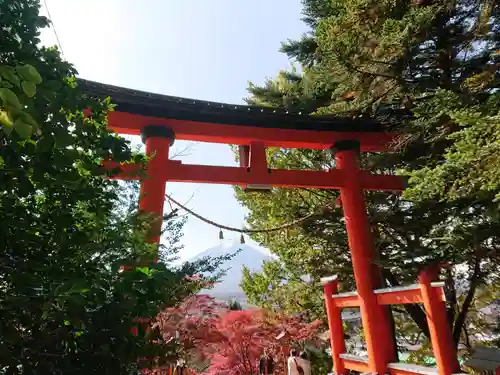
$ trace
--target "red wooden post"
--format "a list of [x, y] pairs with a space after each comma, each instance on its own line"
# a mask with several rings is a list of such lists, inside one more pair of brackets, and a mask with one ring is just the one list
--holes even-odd
[[268, 167], [267, 163], [265, 147], [264, 143], [260, 142], [252, 142], [249, 149], [250, 153], [249, 156], [249, 162], [250, 172], [253, 178], [258, 179], [262, 179], [268, 172]]
[[156, 217], [151, 228], [149, 241], [153, 243], [159, 243], [161, 230], [165, 196], [166, 180], [166, 167], [168, 162], [169, 150], [174, 141], [175, 135], [168, 127], [156, 125], [148, 125], [143, 128], [141, 133], [143, 142], [145, 143], [146, 155], [153, 158], [148, 163], [146, 179], [141, 182], [141, 188], [139, 208], [146, 213], [153, 213]]
[[432, 287], [431, 282], [438, 279], [438, 266], [424, 268], [419, 277], [419, 281], [425, 310], [434, 354], [438, 370], [440, 375], [450, 375], [460, 370], [460, 366], [457, 359], [456, 349], [454, 345], [451, 331], [447, 316], [445, 302], [439, 297], [437, 289]]
[[[143, 128], [141, 132], [143, 142], [145, 143], [146, 153], [147, 157], [152, 157], [148, 164], [146, 177], [141, 183], [139, 207], [141, 211], [156, 215], [150, 229], [148, 241], [159, 245], [162, 222], [166, 183], [165, 172], [165, 168], [168, 161], [169, 149], [174, 140], [174, 134], [169, 128], [162, 126], [150, 125]], [[136, 326], [131, 328], [130, 332], [134, 335], [138, 335], [138, 327]], [[141, 325], [145, 322], [137, 322]], [[157, 262], [157, 257], [153, 260]]]
[[342, 374], [346, 374], [347, 372], [340, 355], [341, 354], [346, 352], [343, 324], [341, 314], [341, 309], [335, 305], [332, 295], [338, 293], [338, 281], [336, 277], [321, 278], [322, 285], [323, 283], [325, 304], [327, 313], [328, 322], [330, 337], [333, 366], [334, 373], [337, 375]]
[[376, 286], [376, 267], [372, 264], [375, 257], [371, 234], [366, 208], [364, 195], [360, 179], [360, 171], [358, 163], [359, 141], [338, 141], [334, 148], [337, 169], [343, 171], [343, 184], [340, 191], [352, 261], [359, 299], [363, 325], [367, 346], [370, 372], [381, 374], [387, 373], [387, 363], [391, 361], [395, 351], [393, 345], [388, 315], [382, 306], [378, 304], [374, 290]]
[[239, 151], [239, 163], [240, 167], [247, 168], [248, 168], [250, 164], [249, 159], [250, 161], [250, 147], [246, 145], [240, 145], [238, 149]]

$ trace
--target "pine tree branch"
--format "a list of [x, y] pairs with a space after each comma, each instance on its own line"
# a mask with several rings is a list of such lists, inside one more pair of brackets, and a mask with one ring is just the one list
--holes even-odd
[[310, 207], [311, 209], [311, 204], [307, 201], [303, 195], [301, 194], [300, 190], [300, 188], [297, 192], [298, 195], [306, 207], [306, 211], [309, 211]]
[[412, 80], [409, 80], [401, 76], [397, 76], [378, 72], [371, 72], [360, 69], [359, 67], [353, 66], [352, 69], [356, 72], [360, 74], [373, 76], [374, 77], [380, 77], [396, 81], [397, 82], [413, 83], [416, 81]]
[[[304, 190], [310, 193], [311, 194], [316, 196], [321, 199], [335, 198], [338, 196], [331, 190], [322, 190], [314, 189], [302, 188], [299, 190]], [[329, 197], [325, 195], [324, 194], [330, 195], [329, 196]]]
[[401, 248], [407, 248], [407, 243], [405, 243], [398, 237], [392, 233], [390, 232], [388, 227], [382, 225], [381, 228], [383, 232], [386, 235], [391, 238], [394, 242], [398, 243]]

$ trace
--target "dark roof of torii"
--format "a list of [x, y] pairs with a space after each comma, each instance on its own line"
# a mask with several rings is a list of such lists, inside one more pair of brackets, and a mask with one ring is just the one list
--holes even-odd
[[394, 118], [389, 121], [380, 121], [363, 117], [348, 117], [314, 116], [298, 113], [293, 113], [283, 109], [221, 103], [191, 99], [157, 94], [115, 86], [82, 79], [78, 79], [78, 85], [89, 96], [101, 98], [110, 97], [117, 111], [147, 116], [210, 123], [248, 126], [264, 128], [273, 128], [338, 132], [388, 132], [391, 123], [395, 124], [398, 119]]

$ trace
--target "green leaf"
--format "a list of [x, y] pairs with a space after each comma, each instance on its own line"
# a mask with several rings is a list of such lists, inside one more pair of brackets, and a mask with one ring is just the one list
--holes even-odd
[[38, 135], [42, 134], [41, 130], [38, 124], [29, 113], [23, 111], [19, 113], [16, 119], [18, 118], [22, 120], [23, 122], [32, 126], [34, 130]]
[[22, 89], [27, 96], [30, 97], [34, 97], [36, 93], [36, 86], [32, 83], [27, 81], [23, 81], [21, 84]]
[[19, 119], [17, 119], [14, 124], [14, 128], [16, 131], [22, 138], [27, 139], [31, 137], [33, 131], [33, 127]]
[[148, 267], [136, 267], [136, 272], [139, 272], [144, 274], [148, 276], [151, 276], [152, 274], [152, 270]]
[[12, 128], [13, 126], [13, 121], [9, 114], [7, 112], [0, 110], [0, 122], [3, 126], [4, 127]]
[[15, 69], [9, 66], [4, 66], [0, 67], [0, 75], [2, 76], [12, 83], [17, 86], [20, 86], [20, 81], [19, 77], [16, 73]]
[[29, 113], [22, 111], [24, 112], [20, 112], [17, 118], [21, 119], [24, 122], [33, 126], [38, 126], [38, 124], [37, 123]]
[[3, 87], [1, 88], [0, 89], [0, 99], [2, 99], [3, 104], [7, 107], [11, 107], [15, 109], [20, 110], [22, 109], [22, 106], [16, 94], [8, 88]]
[[13, 126], [11, 127], [2, 127], [3, 130], [5, 134], [10, 135], [12, 132], [14, 128]]
[[89, 288], [76, 285], [70, 289], [69, 293], [85, 293], [89, 291], [90, 290]]
[[4, 87], [9, 88], [13, 88], [14, 86], [13, 84], [6, 80], [4, 80], [1, 82], [1, 86]]
[[42, 78], [38, 72], [32, 65], [27, 64], [22, 66], [17, 66], [16, 69], [17, 73], [24, 79], [30, 83], [35, 85], [37, 84], [41, 84], [42, 82]]
[[56, 138], [55, 139], [57, 147], [64, 148], [72, 144], [73, 144], [74, 140], [73, 136], [69, 133], [65, 132], [61, 132], [58, 134], [56, 134]]

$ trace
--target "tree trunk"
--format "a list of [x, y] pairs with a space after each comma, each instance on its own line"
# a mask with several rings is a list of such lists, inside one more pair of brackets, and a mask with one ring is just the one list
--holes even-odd
[[468, 332], [466, 327], [464, 324], [463, 331], [465, 338], [465, 344], [466, 346], [469, 350], [472, 349], [472, 344], [471, 344]]
[[455, 280], [451, 268], [447, 268], [446, 271], [445, 294], [448, 305], [449, 306], [447, 310], [448, 319], [450, 327], [453, 331], [453, 323], [455, 319], [458, 307], [457, 295], [455, 285]]
[[473, 273], [470, 278], [470, 286], [461, 308], [461, 310], [457, 316], [453, 326], [453, 339], [456, 346], [458, 346], [460, 339], [460, 335], [464, 326], [467, 315], [469, 310], [471, 306], [478, 286], [479, 286], [481, 269], [480, 268], [480, 264], [481, 260], [478, 256], [475, 261]]

